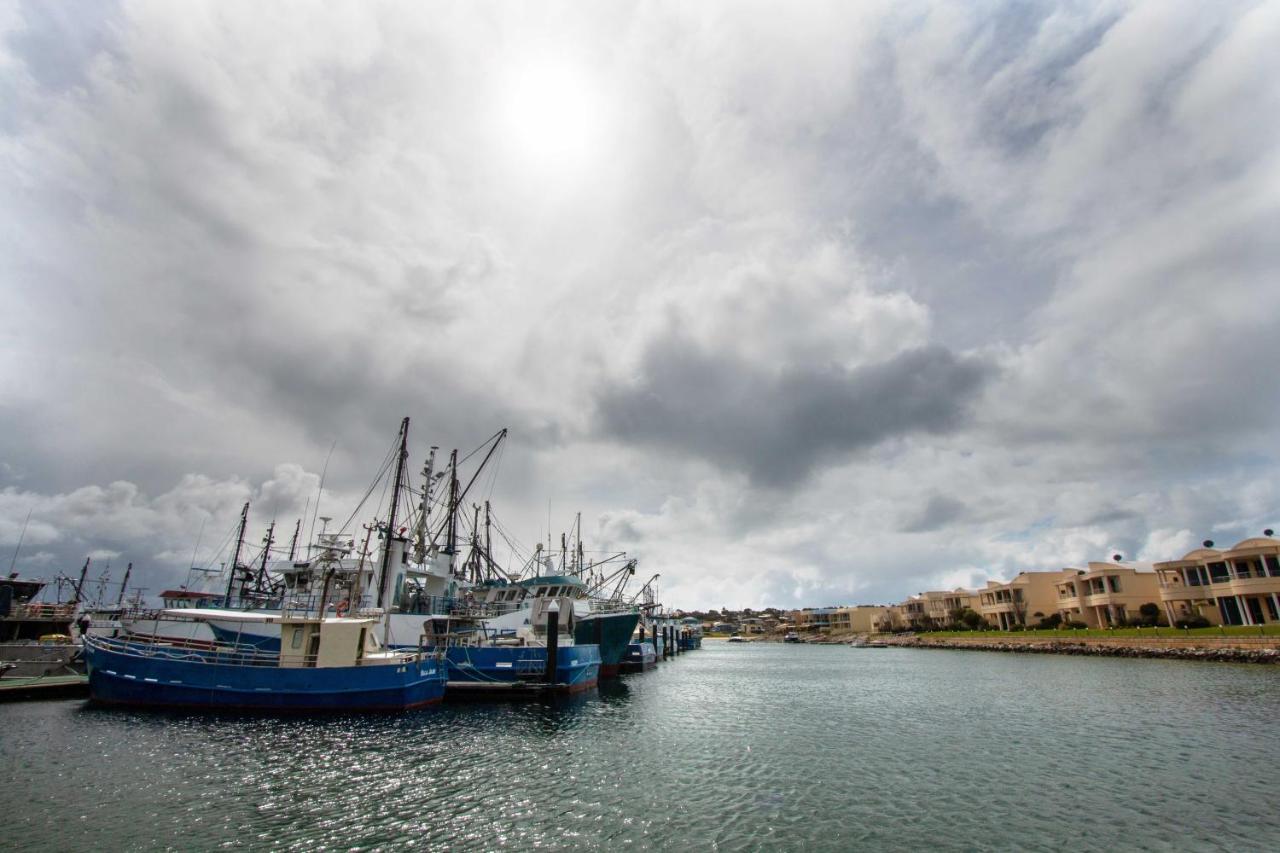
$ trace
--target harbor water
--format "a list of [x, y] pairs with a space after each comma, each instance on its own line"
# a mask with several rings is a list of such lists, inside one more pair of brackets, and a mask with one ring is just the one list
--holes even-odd
[[942, 651], [707, 642], [702, 649], [566, 702], [450, 704], [404, 715], [285, 718], [152, 713], [93, 708], [78, 700], [0, 705], [0, 797], [5, 849], [509, 849], [546, 848], [893, 850], [1274, 850], [1280, 835], [1276, 774], [1280, 761], [1280, 667]]

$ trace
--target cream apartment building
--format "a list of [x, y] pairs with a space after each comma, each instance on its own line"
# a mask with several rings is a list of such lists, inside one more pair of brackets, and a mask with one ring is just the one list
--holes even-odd
[[1055, 586], [1057, 600], [1055, 609], [1066, 622], [1082, 622], [1091, 628], [1101, 628], [1126, 624], [1127, 620], [1136, 618], [1142, 605], [1148, 603], [1160, 605], [1160, 583], [1153, 568], [1136, 564], [1089, 562], [1087, 569], [1075, 570], [1075, 574], [1060, 581]]
[[1008, 582], [989, 581], [986, 587], [978, 592], [979, 602], [977, 610], [991, 625], [1002, 630], [1007, 630], [1016, 625], [1033, 626], [1043, 618], [1058, 611], [1057, 584], [1075, 576], [1076, 570], [1068, 569], [1059, 571], [1039, 572], [1022, 572]]
[[1247, 539], [1226, 550], [1217, 550], [1207, 542], [1205, 547], [1193, 550], [1180, 559], [1155, 564], [1160, 596], [1170, 623], [1200, 615], [1215, 625], [1259, 625], [1280, 622], [1280, 541], [1267, 537]]

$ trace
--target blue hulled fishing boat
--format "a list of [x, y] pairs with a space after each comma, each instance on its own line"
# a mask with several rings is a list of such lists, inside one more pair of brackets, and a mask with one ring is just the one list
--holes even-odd
[[654, 644], [648, 640], [629, 644], [621, 665], [621, 671], [625, 673], [643, 672], [656, 666], [657, 654]]
[[378, 642], [375, 619], [268, 616], [244, 614], [247, 620], [275, 620], [285, 640], [277, 651], [267, 652], [248, 646], [220, 646], [210, 650], [185, 648], [163, 643], [90, 636], [83, 639], [92, 701], [108, 704], [209, 709], [284, 711], [400, 711], [427, 705], [443, 699], [447, 670], [436, 654], [424, 651], [388, 651]]

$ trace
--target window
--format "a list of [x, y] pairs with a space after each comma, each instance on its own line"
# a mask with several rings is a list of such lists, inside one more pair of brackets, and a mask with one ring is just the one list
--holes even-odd
[[1252, 576], [1250, 569], [1250, 560], [1240, 560], [1235, 562], [1235, 567], [1238, 578], [1248, 578]]
[[291, 642], [291, 649], [297, 649], [301, 648], [303, 639], [303, 627], [294, 627]]
[[1118, 576], [1107, 576], [1107, 582], [1112, 593], [1120, 593], [1120, 585]]
[[1228, 582], [1230, 579], [1229, 571], [1225, 562], [1216, 562], [1208, 564], [1208, 571], [1213, 583]]
[[1280, 558], [1276, 555], [1267, 555], [1264, 559], [1269, 574], [1273, 577], [1280, 577]]

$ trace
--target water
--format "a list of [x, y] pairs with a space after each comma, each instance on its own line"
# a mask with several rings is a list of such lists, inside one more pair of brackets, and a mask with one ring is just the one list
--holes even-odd
[[1280, 757], [1280, 667], [917, 650], [708, 643], [703, 649], [567, 704], [455, 704], [399, 717], [255, 719], [100, 710], [75, 701], [0, 705], [0, 810], [5, 849], [379, 848], [386, 849], [598, 848], [955, 850], [1274, 849], [1279, 842], [1275, 779]]

